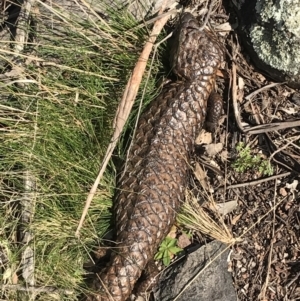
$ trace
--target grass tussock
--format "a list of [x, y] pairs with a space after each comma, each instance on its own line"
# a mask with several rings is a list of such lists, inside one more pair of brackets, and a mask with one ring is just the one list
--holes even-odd
[[[94, 12], [93, 8], [71, 0], [72, 9], [46, 2], [37, 1], [37, 7], [32, 14], [33, 22], [36, 26], [29, 28], [30, 39], [18, 58], [21, 68], [17, 69], [18, 64], [14, 56], [14, 43], [9, 45], [4, 40], [0, 48], [1, 74], [7, 73], [6, 64], [17, 71], [15, 75], [8, 79], [1, 78], [0, 119], [0, 253], [1, 259], [0, 266], [1, 298], [8, 300], [76, 300], [81, 293], [85, 292], [83, 263], [87, 261], [91, 250], [101, 244], [101, 239], [109, 227], [111, 200], [115, 184], [115, 169], [112, 163], [106, 172], [91, 206], [79, 239], [74, 236], [87, 194], [98, 172], [99, 167], [112, 133], [112, 122], [119, 101], [130, 72], [133, 68], [147, 36], [145, 27], [138, 27], [136, 21], [125, 11], [109, 11], [100, 0], [94, 2], [106, 11], [109, 20], [105, 20]], [[24, 250], [29, 247], [33, 252], [32, 264], [34, 269], [32, 283], [37, 287], [54, 287], [60, 289], [51, 293], [31, 290], [11, 289], [11, 286], [28, 285], [29, 278], [24, 275]], [[143, 82], [140, 91], [146, 90], [145, 104], [154, 97], [159, 63], [151, 66], [152, 76], [147, 83]], [[133, 118], [128, 123], [128, 128], [134, 125]], [[119, 155], [124, 155], [124, 151], [119, 151]], [[80, 13], [71, 13], [77, 9]], [[127, 143], [125, 138], [121, 144]], [[71, 289], [72, 293], [65, 293]]]
[[184, 227], [188, 229], [207, 236], [213, 239], [215, 239], [229, 245], [235, 244], [236, 240], [226, 225], [224, 221], [224, 217], [218, 212], [217, 207], [215, 203], [211, 197], [205, 197], [209, 203], [209, 205], [204, 207], [200, 205], [196, 197], [190, 191], [186, 191], [186, 198], [181, 210], [177, 218], [178, 222]]

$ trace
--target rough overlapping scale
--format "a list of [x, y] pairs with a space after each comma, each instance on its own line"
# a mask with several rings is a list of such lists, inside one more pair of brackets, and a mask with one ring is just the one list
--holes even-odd
[[[116, 240], [117, 251], [112, 255], [109, 267], [100, 276], [103, 283], [115, 301], [123, 301], [128, 298], [135, 284], [149, 260], [153, 257], [159, 245], [168, 233], [175, 220], [176, 215], [184, 198], [184, 192], [187, 184], [189, 168], [189, 160], [195, 139], [203, 124], [206, 114], [207, 100], [213, 88], [216, 72], [223, 58], [223, 51], [215, 36], [206, 30], [199, 30], [200, 26], [194, 17], [188, 13], [184, 13], [176, 30], [173, 48], [171, 52], [173, 72], [179, 77], [180, 81], [169, 83], [149, 107], [141, 116], [133, 145], [128, 154], [127, 169], [120, 180], [116, 194], [114, 211], [115, 215], [117, 235]], [[96, 300], [102, 300], [99, 295]]]

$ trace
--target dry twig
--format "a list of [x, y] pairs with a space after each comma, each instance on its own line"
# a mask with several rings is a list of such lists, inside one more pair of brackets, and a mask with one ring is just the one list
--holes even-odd
[[262, 124], [248, 128], [243, 128], [243, 132], [251, 135], [265, 133], [273, 131], [296, 127], [300, 126], [300, 120], [293, 120], [295, 121], [279, 122], [266, 124]]
[[269, 84], [263, 87], [258, 89], [251, 93], [247, 96], [245, 98], [247, 101], [244, 105], [246, 105], [248, 101], [249, 101], [253, 99], [256, 95], [265, 90], [269, 90], [268, 89], [279, 85], [283, 85], [285, 83], [273, 83]]
[[267, 269], [266, 276], [266, 278], [261, 290], [260, 294], [259, 294], [258, 298], [263, 301], [266, 300], [266, 292], [269, 282], [271, 267], [272, 261], [273, 247], [275, 235], [275, 218], [276, 214], [275, 212], [276, 204], [276, 200], [277, 192], [276, 194], [277, 188], [277, 182], [275, 182], [274, 188], [273, 207], [273, 215], [272, 232], [272, 236], [270, 240], [270, 244]]
[[236, 79], [237, 81], [236, 74], [236, 65], [233, 61], [232, 66], [232, 79], [231, 83], [232, 87], [232, 96], [233, 106], [235, 118], [236, 121], [238, 126], [243, 133], [243, 130], [244, 132], [243, 127], [240, 117], [237, 100], [237, 88]]
[[258, 180], [242, 183], [230, 185], [226, 187], [227, 190], [230, 189], [238, 188], [243, 187], [251, 186], [255, 186], [262, 183], [269, 181], [274, 180], [285, 177], [289, 176], [291, 173], [292, 172], [287, 172], [285, 173], [276, 175], [265, 178], [260, 179]]

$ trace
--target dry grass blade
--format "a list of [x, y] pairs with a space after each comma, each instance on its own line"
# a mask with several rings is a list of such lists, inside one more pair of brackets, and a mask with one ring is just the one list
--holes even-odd
[[[188, 191], [186, 194], [186, 200], [182, 208], [182, 212], [178, 216], [178, 221], [186, 227], [197, 232], [201, 232], [202, 234], [207, 235], [212, 238], [227, 244], [231, 245], [235, 243], [236, 239], [232, 235], [228, 229], [223, 221], [223, 219], [219, 214], [219, 218], [217, 222], [213, 217], [211, 217], [205, 209], [200, 206], [197, 199]], [[214, 203], [211, 199], [211, 203], [214, 204]], [[218, 214], [216, 209], [216, 214]]]

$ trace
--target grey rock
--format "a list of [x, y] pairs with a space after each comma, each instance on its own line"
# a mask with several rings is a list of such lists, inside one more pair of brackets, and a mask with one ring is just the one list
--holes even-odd
[[278, 81], [287, 81], [290, 86], [295, 87], [300, 87], [300, 0], [237, 0], [235, 2], [239, 17], [240, 23], [239, 29], [242, 33], [246, 46], [251, 53], [251, 57], [258, 67], [264, 71], [270, 76]]
[[154, 294], [155, 300], [160, 301], [173, 301], [178, 294], [188, 285], [187, 289], [175, 300], [182, 301], [199, 301], [203, 300], [216, 301], [236, 301], [237, 299], [236, 293], [233, 284], [232, 276], [227, 270], [227, 259], [229, 250], [224, 251], [227, 247], [222, 243], [217, 241], [213, 241], [190, 254], [183, 260], [177, 264], [172, 265], [164, 272], [160, 278], [159, 283]]

